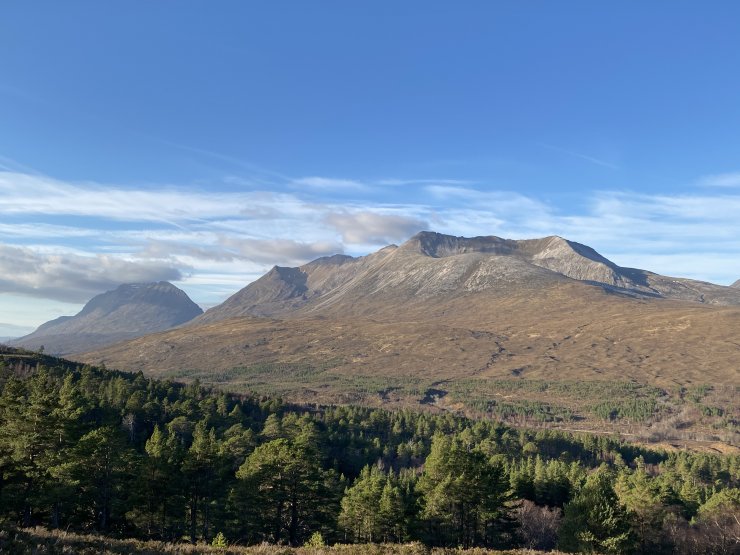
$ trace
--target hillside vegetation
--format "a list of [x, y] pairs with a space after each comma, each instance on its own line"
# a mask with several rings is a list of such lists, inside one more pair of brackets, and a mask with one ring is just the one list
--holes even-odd
[[407, 410], [390, 411], [352, 406], [304, 406], [285, 404], [278, 399], [228, 394], [210, 390], [197, 382], [186, 385], [91, 367], [5, 348], [0, 373], [0, 521], [10, 530], [37, 526], [83, 532], [92, 531], [107, 537], [252, 545], [264, 542], [289, 545], [415, 541], [430, 547], [536, 548], [623, 553], [732, 553], [738, 546], [740, 507], [740, 457], [654, 451], [605, 437], [543, 430], [516, 430], [496, 422]]
[[238, 392], [255, 391], [304, 403], [360, 403], [367, 406], [414, 407], [492, 417], [511, 424], [623, 433], [628, 438], [685, 445], [694, 441], [717, 450], [739, 445], [740, 347], [736, 341], [740, 322], [740, 290], [619, 267], [585, 246], [556, 237], [516, 242], [492, 237], [462, 238], [422, 232], [399, 247], [391, 246], [365, 257], [332, 256], [295, 268], [276, 268], [183, 327], [75, 356], [80, 361], [167, 378], [214, 384]]

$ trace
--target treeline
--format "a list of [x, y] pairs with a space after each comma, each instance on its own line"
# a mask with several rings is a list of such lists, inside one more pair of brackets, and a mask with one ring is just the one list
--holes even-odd
[[620, 553], [734, 553], [740, 544], [740, 457], [656, 452], [605, 437], [513, 429], [499, 423], [409, 410], [389, 411], [355, 407], [305, 407], [286, 404], [277, 399], [233, 395], [204, 388], [197, 382], [187, 385], [84, 366], [46, 357], [33, 360], [8, 350], [0, 363], [0, 522], [15, 527], [42, 526], [144, 539], [211, 541], [220, 533], [229, 541], [243, 545], [264, 542], [300, 545], [308, 541], [343, 542], [423, 542], [429, 545], [551, 548]]

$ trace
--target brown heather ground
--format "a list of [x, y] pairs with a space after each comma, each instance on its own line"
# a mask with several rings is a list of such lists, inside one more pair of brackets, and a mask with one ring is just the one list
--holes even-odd
[[[442, 302], [423, 299], [366, 298], [278, 319], [240, 318], [174, 329], [76, 357], [80, 360], [184, 381], [196, 379], [231, 390], [283, 396], [294, 401], [318, 403], [359, 403], [371, 406], [412, 406], [493, 416], [513, 424], [620, 433], [633, 440], [659, 441], [682, 448], [692, 444], [715, 450], [738, 444], [740, 369], [740, 308], [676, 301], [629, 298], [576, 282], [562, 282], [550, 285], [465, 294]], [[654, 400], [654, 413], [647, 419], [622, 416], [612, 420], [599, 416], [597, 405], [610, 402], [619, 405]]]
[[543, 552], [528, 550], [515, 550], [499, 551], [480, 549], [431, 549], [417, 543], [407, 544], [338, 545], [320, 548], [311, 547], [291, 548], [282, 546], [264, 545], [246, 547], [232, 546], [225, 548], [218, 548], [202, 544], [180, 544], [124, 539], [112, 539], [94, 535], [82, 535], [60, 531], [54, 531], [41, 528], [14, 530], [0, 530], [0, 553], [15, 554], [40, 554], [112, 555], [139, 554], [152, 555], [161, 553], [184, 554], [283, 555], [423, 555], [536, 555]]

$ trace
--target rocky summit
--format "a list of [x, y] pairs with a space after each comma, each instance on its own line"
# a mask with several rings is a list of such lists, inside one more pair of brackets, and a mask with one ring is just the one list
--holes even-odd
[[181, 290], [168, 282], [125, 284], [91, 299], [76, 316], [64, 316], [45, 323], [32, 333], [11, 343], [16, 346], [32, 349], [44, 348], [45, 352], [53, 354], [65, 354], [98, 348], [120, 341], [171, 328], [184, 323], [201, 314], [202, 310]]

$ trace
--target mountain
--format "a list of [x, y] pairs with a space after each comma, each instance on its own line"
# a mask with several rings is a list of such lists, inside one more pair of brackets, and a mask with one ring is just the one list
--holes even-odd
[[740, 280], [738, 280], [732, 284], [731, 287], [740, 288]]
[[90, 300], [76, 316], [63, 316], [43, 324], [31, 334], [12, 341], [11, 345], [31, 349], [39, 349], [42, 345], [47, 353], [65, 354], [98, 348], [120, 341], [171, 328], [184, 323], [201, 314], [202, 310], [184, 292], [168, 282], [125, 284], [113, 290], [99, 295]]
[[[369, 301], [371, 312], [384, 308], [381, 301], [393, 300], [393, 307], [429, 298], [449, 298], [487, 290], [496, 294], [511, 290], [529, 289], [562, 282], [568, 278], [613, 292], [636, 297], [685, 300], [718, 305], [740, 305], [740, 292], [730, 288], [693, 280], [667, 277], [643, 270], [619, 267], [589, 247], [556, 236], [530, 240], [509, 240], [491, 236], [468, 238], [421, 232], [399, 247], [390, 246], [366, 257], [355, 258], [341, 255], [321, 258], [298, 268], [275, 267], [262, 277], [244, 288], [221, 304], [192, 321], [191, 325], [210, 323], [234, 317], [251, 316], [279, 317], [323, 311], [334, 305], [356, 312], [359, 300]], [[381, 305], [373, 304], [373, 298]]]
[[[620, 267], [586, 246], [558, 237], [516, 241], [492, 237], [463, 238], [423, 232], [399, 246], [391, 245], [365, 257], [324, 257], [297, 268], [276, 267], [216, 307], [181, 327], [78, 355], [78, 360], [178, 379], [198, 379], [202, 382], [316, 403], [419, 404], [452, 410], [487, 410], [504, 405], [514, 414], [530, 414], [532, 407], [555, 406], [587, 423], [609, 403], [624, 403], [606, 412], [618, 415], [643, 404], [680, 424], [683, 414], [695, 414], [707, 431], [716, 424], [720, 430], [735, 418], [740, 352], [736, 337], [740, 326], [740, 289]], [[703, 413], [685, 406], [684, 392], [703, 384], [712, 386], [700, 390], [712, 406]]]

